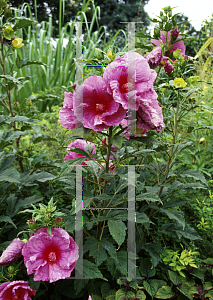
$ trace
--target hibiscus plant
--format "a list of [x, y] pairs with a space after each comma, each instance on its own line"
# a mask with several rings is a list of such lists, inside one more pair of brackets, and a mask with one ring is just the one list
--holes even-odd
[[[4, 22], [0, 29], [1, 100], [2, 112], [0, 122], [4, 130], [0, 132], [0, 158], [1, 214], [0, 218], [1, 228], [0, 287], [0, 299], [88, 299], [120, 300], [125, 299], [170, 299], [174, 297], [190, 299], [196, 298], [211, 299], [213, 287], [208, 281], [213, 263], [212, 259], [205, 259], [205, 268], [196, 251], [182, 250], [180, 258], [173, 249], [179, 247], [182, 240], [193, 241], [201, 239], [194, 228], [187, 224], [182, 208], [186, 202], [180, 194], [193, 189], [206, 189], [208, 184], [204, 176], [199, 170], [189, 169], [185, 163], [177, 164], [178, 154], [194, 144], [186, 141], [185, 136], [196, 130], [191, 123], [184, 127], [182, 121], [188, 113], [198, 107], [199, 103], [190, 103], [189, 97], [200, 90], [194, 88], [191, 79], [195, 68], [192, 59], [185, 54], [184, 40], [179, 31], [171, 7], [165, 7], [158, 18], [152, 20], [156, 25], [153, 38], [149, 38], [150, 47], [155, 47], [147, 54], [143, 43], [137, 42], [137, 51], [115, 52], [112, 45], [105, 51], [96, 48], [94, 59], [82, 59], [86, 69], [83, 80], [76, 80], [75, 85], [66, 90], [59, 114], [60, 123], [70, 134], [70, 142], [64, 149], [64, 162], [51, 159], [42, 162], [41, 157], [32, 156], [26, 166], [21, 146], [23, 137], [29, 135], [31, 130], [37, 130], [38, 122], [34, 117], [38, 112], [32, 101], [33, 97], [12, 103], [10, 93], [18, 93], [29, 77], [16, 78], [17, 70], [30, 64], [43, 65], [39, 62], [22, 59], [19, 49], [28, 44], [16, 34], [19, 29], [29, 26], [33, 21], [27, 18], [14, 17], [6, 1], [0, 0], [0, 11]], [[8, 54], [15, 51], [16, 55], [15, 71]], [[136, 36], [139, 40], [145, 34], [138, 32]], [[11, 65], [10, 69], [5, 68], [6, 59]]]

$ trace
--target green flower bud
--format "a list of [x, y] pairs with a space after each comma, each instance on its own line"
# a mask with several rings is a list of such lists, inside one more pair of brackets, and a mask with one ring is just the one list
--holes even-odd
[[33, 219], [29, 219], [31, 220], [28, 220], [28, 225], [31, 230], [37, 229], [37, 225], [35, 221]]
[[8, 269], [8, 273], [12, 275], [13, 273], [14, 275], [15, 270], [16, 269], [12, 266], [9, 266]]
[[32, 102], [31, 99], [27, 99], [26, 104], [28, 106], [32, 106]]
[[6, 26], [6, 27], [3, 31], [4, 36], [7, 40], [11, 40], [14, 36], [14, 31], [10, 26]]
[[5, 8], [7, 9], [4, 10], [4, 14], [5, 18], [8, 18], [12, 16], [12, 9]]
[[20, 111], [20, 104], [18, 102], [14, 102], [14, 105], [13, 103], [15, 111]]
[[102, 50], [98, 48], [96, 48], [95, 51], [95, 57], [98, 59], [103, 59], [104, 57]]
[[154, 31], [154, 37], [155, 39], [159, 39], [160, 35], [160, 29], [159, 28], [155, 28]]

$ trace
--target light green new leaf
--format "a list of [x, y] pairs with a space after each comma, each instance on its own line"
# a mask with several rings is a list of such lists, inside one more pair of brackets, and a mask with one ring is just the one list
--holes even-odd
[[124, 242], [126, 234], [126, 229], [127, 231], [126, 225], [121, 221], [108, 220], [108, 223], [109, 231], [113, 238], [118, 244], [120, 247], [123, 242]]
[[172, 298], [175, 294], [171, 289], [171, 287], [169, 286], [164, 286], [160, 288], [155, 295], [155, 298], [164, 299], [168, 299]]

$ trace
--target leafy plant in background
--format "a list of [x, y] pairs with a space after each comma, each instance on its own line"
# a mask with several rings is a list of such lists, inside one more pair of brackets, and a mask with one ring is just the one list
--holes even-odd
[[[179, 162], [178, 158], [182, 151], [194, 145], [193, 141], [187, 141], [184, 132], [191, 133], [192, 124], [186, 122], [187, 114], [199, 107], [199, 103], [191, 103], [188, 98], [199, 91], [189, 79], [195, 70], [193, 62], [185, 56], [185, 48], [176, 26], [175, 18], [170, 7], [166, 7], [155, 22], [156, 28], [150, 49], [157, 42], [158, 48], [151, 51], [145, 58], [136, 52], [136, 79], [134, 67], [127, 77], [128, 62], [132, 54], [118, 53], [113, 45], [115, 39], [103, 50], [97, 50], [96, 44], [84, 49], [84, 62], [87, 66], [82, 87], [76, 81], [74, 89], [67, 88], [62, 108], [59, 114], [61, 124], [68, 130], [72, 130], [66, 146], [66, 155], [63, 163], [40, 151], [35, 155], [35, 145], [42, 141], [60, 142], [59, 137], [42, 135], [38, 122], [32, 118], [40, 115], [33, 101], [40, 98], [27, 97], [19, 106], [12, 97], [24, 80], [31, 78], [19, 79], [18, 72], [8, 75], [5, 71], [11, 69], [9, 57], [5, 53], [14, 49], [5, 39], [3, 28], [1, 34], [2, 58], [7, 66], [1, 80], [6, 94], [2, 94], [4, 110], [0, 120], [4, 130], [1, 134], [1, 154], [0, 176], [2, 193], [1, 198], [1, 246], [4, 251], [1, 258], [15, 245], [17, 235], [21, 238], [18, 242], [23, 248], [22, 253], [17, 250], [18, 257], [14, 256], [9, 267], [7, 262], [2, 266], [0, 293], [15, 292], [15, 285], [18, 281], [20, 294], [25, 288], [29, 298], [36, 293], [35, 299], [88, 299], [89, 294], [94, 299], [143, 299], [148, 298], [169, 299], [174, 297], [194, 299], [192, 297], [212, 298], [212, 259], [206, 257], [202, 263], [193, 255], [197, 254], [186, 241], [195, 243], [201, 239], [192, 225], [187, 223], [184, 216], [186, 200], [182, 196], [192, 190], [207, 190], [208, 184], [202, 172]], [[70, 253], [68, 260], [61, 262], [59, 253], [73, 251], [73, 239], [75, 230], [76, 164], [81, 164], [83, 183], [83, 274], [86, 279], [64, 280], [74, 271], [74, 252]], [[127, 275], [127, 235], [128, 165], [138, 165], [135, 169], [136, 197], [136, 275], [139, 279], [119, 278]], [[11, 16], [7, 20], [9, 28], [7, 35], [23, 24], [30, 25], [31, 20]], [[136, 101], [136, 120], [131, 116], [130, 109], [135, 109], [130, 100], [135, 96]], [[81, 87], [84, 94], [83, 119], [81, 115]], [[34, 133], [29, 143], [30, 149], [22, 151], [29, 140], [23, 140]], [[180, 249], [180, 238], [185, 242], [186, 249]], [[21, 46], [25, 41], [16, 40], [15, 45]], [[57, 272], [52, 270], [53, 263], [57, 263]], [[76, 129], [82, 124], [83, 135]], [[23, 61], [16, 58], [21, 69]], [[47, 68], [39, 62], [38, 68]], [[43, 247], [32, 247], [41, 243]], [[7, 131], [11, 123], [12, 130]], [[41, 258], [34, 264], [37, 257]], [[26, 290], [26, 280], [29, 285]], [[181, 250], [180, 256], [176, 255]], [[121, 63], [123, 68], [119, 70]], [[57, 200], [57, 206], [53, 200]]]

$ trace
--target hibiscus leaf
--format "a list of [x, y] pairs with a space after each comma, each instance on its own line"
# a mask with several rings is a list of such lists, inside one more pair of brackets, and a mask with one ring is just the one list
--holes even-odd
[[175, 209], [165, 209], [161, 208], [160, 211], [164, 213], [171, 219], [175, 219], [180, 224], [183, 226], [183, 230], [185, 226], [185, 224], [184, 213]]
[[87, 260], [83, 259], [83, 276], [86, 277], [90, 277], [91, 279], [100, 278], [106, 281], [109, 281], [105, 278], [104, 278], [102, 274], [98, 268], [97, 265], [96, 265], [91, 262]]
[[98, 266], [102, 264], [107, 258], [107, 255], [106, 250], [105, 250], [103, 245], [102, 244], [102, 240], [100, 241], [93, 237], [88, 237], [87, 240], [84, 245], [84, 251], [87, 250], [85, 251], [89, 250], [89, 255], [93, 257], [94, 258], [97, 265]]
[[117, 221], [112, 220], [108, 220], [108, 223], [109, 231], [113, 238], [118, 244], [120, 247], [123, 242], [124, 242], [126, 234], [126, 230], [127, 230], [126, 226], [121, 220]]
[[82, 290], [86, 285], [89, 281], [89, 279], [86, 279], [82, 280], [74, 280], [74, 288], [76, 292], [76, 295], [82, 291]]
[[13, 167], [10, 168], [5, 170], [0, 173], [0, 181], [6, 181], [16, 183], [20, 183], [20, 175], [18, 171]]
[[16, 225], [14, 224], [10, 217], [2, 215], [0, 217], [0, 222], [10, 223], [11, 224], [17, 229]]

